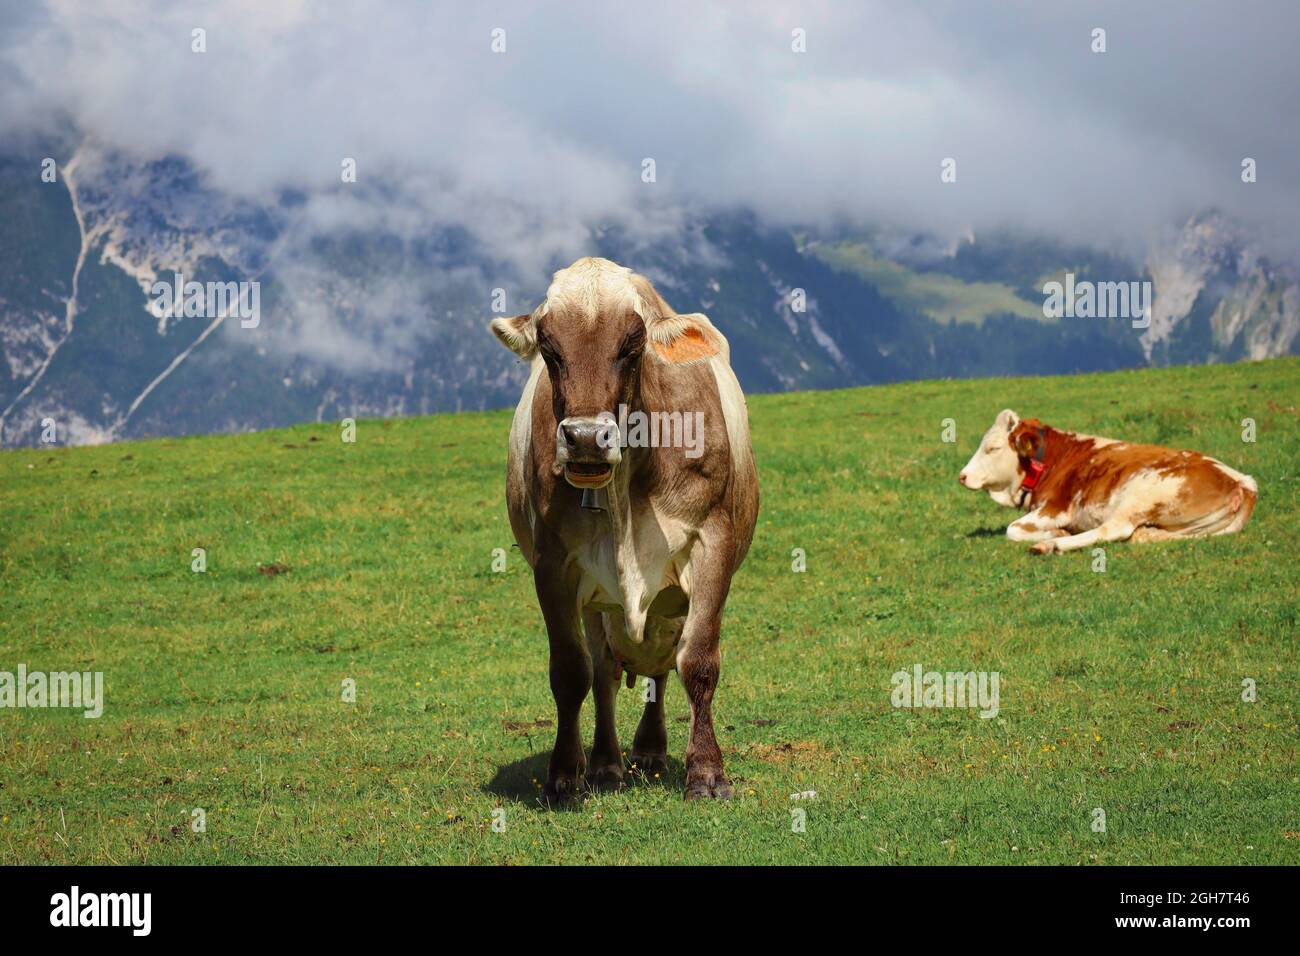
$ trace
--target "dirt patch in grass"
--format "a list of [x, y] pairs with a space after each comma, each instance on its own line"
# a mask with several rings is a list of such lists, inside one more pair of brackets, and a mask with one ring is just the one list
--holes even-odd
[[834, 757], [834, 752], [824, 747], [817, 741], [805, 740], [771, 745], [767, 744], [757, 744], [752, 746], [745, 752], [745, 756], [754, 757], [771, 763], [802, 762], [819, 762]]
[[532, 730], [545, 728], [553, 726], [553, 721], [549, 719], [538, 719], [533, 721], [522, 721], [506, 720], [502, 722], [503, 727], [508, 731], [515, 732], [526, 732]]

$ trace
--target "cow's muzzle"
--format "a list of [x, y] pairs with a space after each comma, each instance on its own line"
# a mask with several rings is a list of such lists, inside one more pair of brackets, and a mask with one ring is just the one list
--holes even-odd
[[563, 466], [565, 479], [575, 487], [583, 489], [601, 488], [609, 483], [613, 475], [613, 469], [621, 460], [620, 435], [617, 423], [611, 416], [594, 417], [567, 417], [557, 426], [557, 462]]

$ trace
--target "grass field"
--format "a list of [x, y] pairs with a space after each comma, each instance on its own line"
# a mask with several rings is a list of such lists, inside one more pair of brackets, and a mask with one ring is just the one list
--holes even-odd
[[[672, 766], [668, 775], [555, 812], [536, 803], [553, 731], [544, 634], [528, 571], [511, 542], [502, 495], [508, 412], [360, 422], [352, 445], [329, 423], [256, 434], [0, 453], [0, 669], [103, 671], [106, 703], [99, 720], [64, 710], [0, 710], [0, 863], [1300, 863], [1296, 530], [1300, 519], [1300, 361], [1044, 379], [927, 382], [854, 390], [751, 397], [751, 420], [764, 497], [757, 535], [728, 601], [716, 718], [737, 800], [683, 803], [686, 699], [674, 677], [667, 699]], [[1064, 428], [1201, 449], [1258, 478], [1260, 504], [1243, 535], [1189, 542], [1109, 546], [1104, 574], [1087, 553], [1037, 558], [1001, 536], [1014, 514], [958, 486], [955, 475], [1002, 406]], [[927, 669], [999, 672], [1000, 715], [891, 707], [891, 674], [919, 663]], [[620, 691], [619, 731], [626, 749], [639, 712], [637, 691]], [[957, 420], [957, 444], [940, 441], [943, 418]], [[792, 832], [791, 806], [806, 809], [806, 832]], [[493, 548], [509, 550], [506, 572], [492, 572]], [[1240, 421], [1254, 418], [1259, 440], [1243, 443]], [[807, 572], [791, 572], [793, 548], [806, 549]], [[207, 549], [207, 572], [190, 570], [195, 547]], [[206, 832], [189, 828], [194, 808], [206, 811]], [[1242, 701], [1243, 679], [1256, 681], [1258, 700]], [[356, 703], [341, 701], [346, 678], [356, 680]], [[1105, 810], [1106, 832], [1093, 832], [1094, 807]], [[811, 789], [818, 797], [793, 805], [790, 794]]]
[[994, 282], [969, 282], [940, 273], [917, 271], [877, 254], [865, 243], [842, 242], [810, 244], [809, 251], [832, 268], [858, 275], [878, 288], [893, 301], [909, 306], [939, 322], [981, 323], [990, 315], [1008, 314], [1043, 322], [1055, 321], [1045, 317], [1042, 305], [1029, 302], [1019, 296], [1011, 286]]

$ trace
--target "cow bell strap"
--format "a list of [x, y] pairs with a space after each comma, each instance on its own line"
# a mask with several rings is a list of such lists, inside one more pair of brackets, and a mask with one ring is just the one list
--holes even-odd
[[1017, 507], [1022, 507], [1033, 491], [1039, 484], [1047, 469], [1044, 459], [1046, 443], [1046, 436], [1044, 428], [1040, 427], [1036, 429], [1038, 437], [1037, 449], [1033, 458], [1028, 461], [1025, 475], [1020, 486]]

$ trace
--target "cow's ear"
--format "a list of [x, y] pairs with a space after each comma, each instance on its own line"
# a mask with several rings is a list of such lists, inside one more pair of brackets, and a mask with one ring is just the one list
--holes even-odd
[[705, 360], [723, 351], [722, 337], [703, 314], [691, 314], [666, 316], [655, 322], [648, 330], [650, 346], [658, 358], [671, 364], [689, 364]]
[[1019, 456], [1023, 458], [1033, 458], [1037, 455], [1042, 439], [1037, 430], [1026, 427], [1020, 429], [1014, 433], [1011, 440], [1014, 448]]
[[1010, 409], [1003, 409], [996, 419], [997, 423], [1005, 427], [1008, 433], [1014, 430], [1019, 424], [1021, 420], [1017, 413]]
[[492, 320], [490, 327], [497, 338], [509, 349], [525, 360], [531, 359], [537, 348], [536, 326], [532, 314], [523, 314], [511, 318], [499, 317]]

